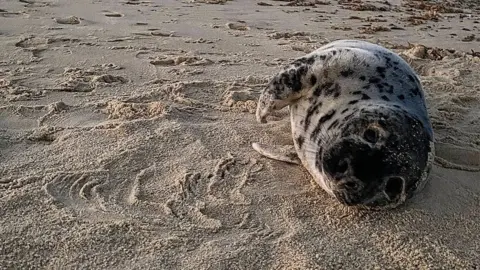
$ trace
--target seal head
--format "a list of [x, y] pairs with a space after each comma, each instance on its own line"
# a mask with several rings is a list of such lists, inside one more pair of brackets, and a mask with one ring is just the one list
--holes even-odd
[[402, 109], [389, 106], [387, 107], [363, 109], [358, 115], [350, 119], [342, 128], [340, 136], [333, 136], [330, 141], [325, 141], [323, 151], [318, 153], [316, 164], [318, 169], [322, 171], [325, 176], [324, 180], [335, 197], [342, 203], [348, 205], [360, 205], [372, 208], [392, 208], [401, 204], [423, 186], [426, 179], [425, 171], [430, 171], [429, 155], [432, 151], [430, 127], [425, 125], [413, 115]]

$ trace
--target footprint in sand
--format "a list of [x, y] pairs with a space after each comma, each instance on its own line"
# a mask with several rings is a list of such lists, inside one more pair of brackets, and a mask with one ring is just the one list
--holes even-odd
[[46, 92], [42, 89], [33, 88], [26, 86], [22, 84], [22, 79], [20, 79], [5, 77], [7, 78], [0, 79], [0, 89], [2, 90], [0, 96], [4, 98], [8, 101], [19, 101], [32, 100], [44, 96]]
[[146, 103], [142, 103], [124, 102], [116, 100], [108, 102], [106, 107], [103, 111], [107, 114], [109, 119], [113, 119], [130, 120], [141, 118], [151, 118], [160, 116], [164, 114], [168, 107], [162, 102], [157, 101]]
[[108, 181], [108, 172], [100, 170], [98, 171], [72, 172], [61, 172], [55, 175], [45, 177], [47, 184], [43, 185], [43, 190], [53, 203], [60, 207], [67, 207], [71, 209], [76, 210], [80, 213], [86, 213], [85, 210], [94, 211], [105, 211], [104, 199], [102, 194], [100, 191], [102, 185]]
[[98, 87], [103, 87], [112, 86], [129, 82], [129, 80], [122, 76], [108, 74], [104, 71], [114, 69], [122, 69], [114, 64], [106, 64], [99, 67], [94, 67], [86, 70], [79, 68], [66, 68], [63, 74], [64, 78], [58, 85], [58, 87], [52, 90], [60, 91], [75, 92], [90, 92], [94, 90]]
[[241, 87], [231, 86], [225, 91], [222, 98], [223, 98], [222, 104], [224, 105], [243, 112], [255, 113], [256, 107], [256, 103], [257, 95], [253, 92], [251, 88], [247, 87]]
[[196, 3], [214, 4], [224, 4], [229, 0], [194, 0], [191, 2]]
[[180, 65], [195, 66], [204, 66], [213, 64], [214, 63], [211, 59], [195, 56], [183, 56], [173, 57], [161, 56], [150, 61], [151, 64], [157, 66], [176, 66]]
[[32, 35], [26, 37], [22, 38], [17, 42], [15, 43], [15, 47], [21, 48], [26, 51], [31, 52], [32, 54], [31, 62], [38, 62], [42, 60], [42, 52], [52, 47], [57, 47], [62, 46], [65, 44], [75, 43], [81, 40], [71, 37], [39, 37]]
[[[167, 201], [166, 206], [167, 213], [172, 216], [188, 222], [192, 225], [196, 227], [207, 229], [217, 230], [223, 227], [239, 226], [245, 218], [245, 215], [236, 215], [237, 211], [231, 211], [234, 209], [241, 209], [251, 204], [251, 200], [244, 193], [244, 189], [248, 182], [255, 178], [256, 174], [263, 169], [263, 165], [254, 160], [244, 160], [235, 158], [229, 154], [225, 157], [219, 159], [215, 167], [211, 169], [210, 173], [204, 174], [194, 172], [186, 173], [183, 178], [177, 180], [177, 191], [172, 193], [172, 197]], [[209, 211], [214, 208], [222, 210], [219, 211]]]
[[48, 1], [44, 1], [26, 0], [19, 0], [19, 2], [24, 3], [25, 3], [24, 7], [46, 7], [52, 5], [53, 3]]
[[35, 106], [13, 105], [6, 106], [0, 106], [0, 129], [15, 131], [21, 131], [34, 129], [38, 127], [38, 119], [47, 113], [48, 109], [47, 106]]
[[3, 9], [0, 8], [0, 17], [13, 17], [22, 15], [22, 13], [20, 12], [11, 12], [7, 10]]
[[228, 29], [234, 30], [245, 31], [250, 30], [250, 26], [249, 28], [244, 22], [230, 22], [225, 24]]
[[53, 18], [55, 19], [53, 20], [59, 24], [66, 24], [73, 25], [80, 24], [81, 22], [80, 18], [79, 18], [75, 16], [69, 16], [67, 17], [57, 18]]
[[15, 44], [16, 47], [19, 47], [24, 49], [29, 50], [44, 48], [46, 49], [49, 42], [47, 38], [37, 37], [33, 36], [29, 36], [31, 37], [24, 38], [19, 41], [16, 43]]
[[108, 11], [104, 11], [103, 14], [104, 16], [109, 17], [122, 17], [125, 15], [120, 13]]

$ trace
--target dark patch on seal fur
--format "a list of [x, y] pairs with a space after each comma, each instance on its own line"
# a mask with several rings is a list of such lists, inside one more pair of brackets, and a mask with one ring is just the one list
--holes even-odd
[[296, 138], [296, 141], [300, 149], [301, 147], [302, 149], [303, 144], [305, 140], [306, 139], [302, 136], [300, 136]]
[[353, 100], [351, 101], [347, 104], [351, 105], [355, 104], [359, 102], [359, 100]]
[[330, 87], [326, 89], [325, 90], [325, 96], [328, 96], [333, 95], [334, 97], [335, 98], [339, 96], [341, 91], [341, 88], [339, 84], [337, 83], [336, 83], [332, 86], [334, 87]]
[[311, 118], [316, 111], [322, 106], [322, 102], [320, 102], [314, 105], [313, 104], [308, 108], [305, 119], [304, 125], [304, 129], [306, 132], [309, 127], [311, 120]]
[[336, 112], [336, 111], [337, 110], [333, 109], [331, 110], [326, 114], [320, 118], [318, 124], [317, 122], [317, 126], [320, 126], [327, 121], [331, 119]]
[[313, 93], [314, 96], [318, 96], [317, 97], [321, 95], [324, 89], [326, 90], [331, 88], [332, 87], [334, 83], [332, 82], [327, 82], [323, 84], [317, 86]]
[[376, 68], [377, 72], [381, 78], [385, 78], [386, 77], [385, 73], [386, 71], [386, 67], [381, 67], [379, 66]]
[[416, 88], [413, 88], [410, 90], [412, 94], [416, 96], [419, 95], [420, 95], [420, 91], [418, 87], [414, 87]]
[[377, 77], [373, 77], [369, 79], [369, 83], [375, 84], [380, 82], [381, 80], [381, 79]]
[[411, 75], [406, 76], [408, 77], [408, 78], [411, 82], [415, 82], [415, 80], [413, 76]]
[[275, 89], [278, 93], [282, 92], [285, 86], [291, 89], [293, 90], [291, 91], [297, 92], [301, 90], [302, 88], [301, 78], [305, 75], [309, 68], [305, 65], [299, 66], [301, 67], [291, 69], [287, 72], [282, 73], [280, 76], [274, 79]]
[[339, 121], [338, 119], [334, 121], [327, 127], [327, 130], [332, 130], [330, 129], [337, 127], [339, 125]]
[[311, 139], [316, 139], [324, 123], [329, 120], [335, 115], [336, 111], [337, 110], [333, 109], [331, 110], [320, 118], [313, 131], [311, 135]]
[[350, 69], [346, 69], [348, 70], [344, 70], [339, 73], [344, 77], [349, 77], [349, 76], [354, 74], [354, 70]]
[[351, 119], [355, 113], [355, 111], [351, 113], [343, 118], [344, 121], [347, 121]]
[[386, 93], [393, 94], [394, 90], [394, 86], [387, 83], [387, 84], [388, 89], [386, 91], [388, 92]]
[[298, 65], [302, 63], [306, 64], [311, 65], [315, 62], [315, 58], [313, 56], [311, 57], [304, 57], [297, 59], [294, 63], [295, 65], [299, 64]]

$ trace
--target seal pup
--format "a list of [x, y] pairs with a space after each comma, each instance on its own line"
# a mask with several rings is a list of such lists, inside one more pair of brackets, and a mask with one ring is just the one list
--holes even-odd
[[252, 143], [253, 148], [262, 155], [274, 159], [302, 165], [307, 169], [319, 186], [342, 203], [349, 206], [358, 206], [373, 209], [393, 208], [399, 206], [423, 188], [426, 183], [432, 166], [434, 155], [434, 134], [427, 111], [423, 89], [415, 72], [400, 56], [381, 46], [364, 41], [354, 40], [339, 40], [330, 43], [302, 57], [298, 58], [273, 77], [261, 94], [257, 103], [256, 118], [258, 122], [265, 123], [268, 115], [274, 111], [289, 107], [294, 146], [290, 146], [290, 152], [283, 147], [282, 152], [273, 146]]

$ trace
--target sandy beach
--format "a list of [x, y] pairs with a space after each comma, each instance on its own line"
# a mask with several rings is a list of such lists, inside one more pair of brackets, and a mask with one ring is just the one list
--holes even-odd
[[[349, 0], [184, 0], [107, 0], [78, 1], [68, 0], [3, 0], [0, 6], [0, 269], [378, 269], [480, 269], [480, 1]], [[428, 108], [435, 132], [437, 157], [426, 189], [396, 210], [376, 212], [344, 207], [317, 186], [305, 168], [264, 158], [252, 149], [251, 143], [292, 144], [288, 110], [282, 110], [263, 125], [255, 122], [256, 101], [267, 82], [290, 61], [334, 40], [347, 38], [367, 40], [384, 46], [400, 54], [418, 73], [426, 93]]]

